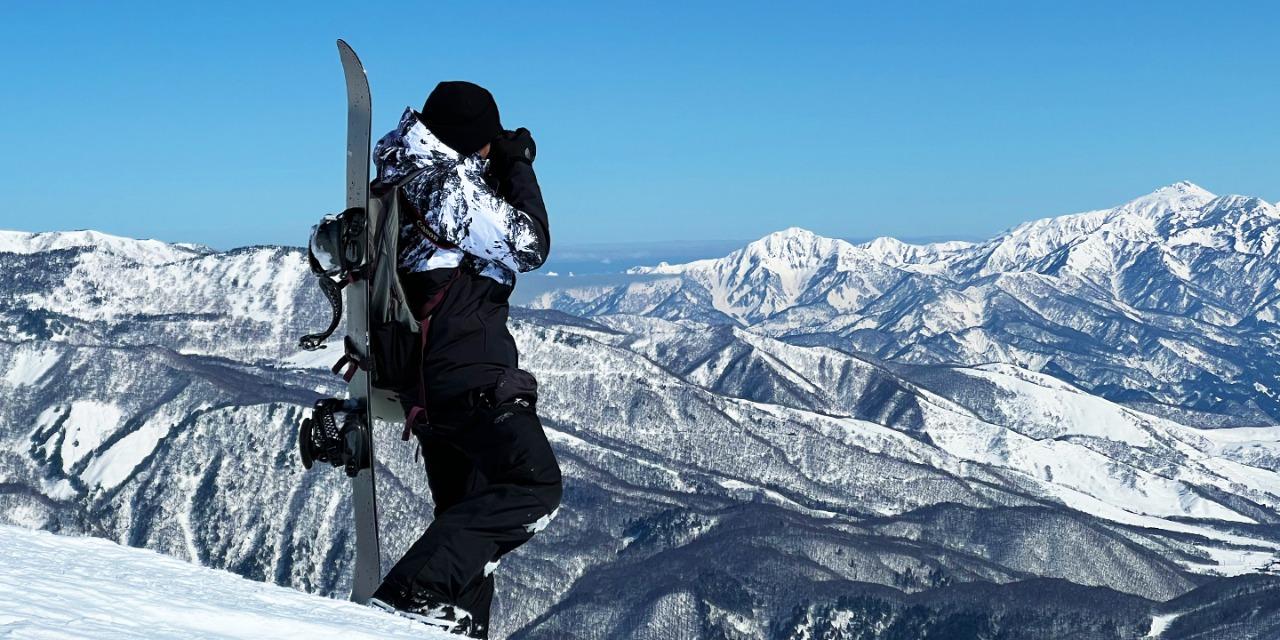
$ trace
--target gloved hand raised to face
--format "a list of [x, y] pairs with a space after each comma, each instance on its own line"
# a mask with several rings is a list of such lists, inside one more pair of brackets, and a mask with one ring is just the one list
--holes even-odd
[[532, 164], [536, 156], [536, 145], [529, 131], [523, 127], [513, 131], [504, 131], [496, 136], [491, 142], [489, 155], [490, 165], [497, 175], [505, 175], [513, 163], [522, 161]]

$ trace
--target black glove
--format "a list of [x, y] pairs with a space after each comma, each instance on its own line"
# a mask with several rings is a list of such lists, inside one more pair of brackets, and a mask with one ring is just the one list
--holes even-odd
[[503, 177], [508, 174], [511, 166], [517, 162], [524, 162], [532, 164], [536, 156], [536, 145], [529, 131], [524, 128], [520, 128], [515, 131], [504, 131], [496, 136], [491, 142], [489, 156], [491, 170], [499, 177]]

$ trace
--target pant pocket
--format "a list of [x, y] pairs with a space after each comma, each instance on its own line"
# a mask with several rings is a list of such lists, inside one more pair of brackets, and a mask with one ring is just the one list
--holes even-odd
[[488, 411], [486, 433], [475, 434], [486, 441], [484, 446], [487, 452], [483, 470], [490, 481], [514, 484], [531, 487], [550, 486], [558, 487], [561, 482], [561, 474], [556, 458], [534, 409], [515, 403], [507, 403]]

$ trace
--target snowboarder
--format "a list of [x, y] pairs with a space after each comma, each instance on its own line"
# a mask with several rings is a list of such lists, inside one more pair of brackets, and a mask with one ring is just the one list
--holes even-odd
[[397, 270], [411, 309], [418, 310], [425, 342], [421, 357], [422, 385], [417, 397], [401, 397], [407, 413], [407, 427], [420, 442], [435, 508], [435, 518], [375, 591], [373, 604], [470, 637], [487, 638], [497, 562], [547, 525], [555, 514], [561, 499], [561, 473], [536, 412], [537, 384], [532, 375], [518, 368], [518, 350], [507, 328], [508, 302], [518, 273], [536, 269], [545, 261], [550, 243], [547, 214], [533, 167], [537, 147], [527, 129], [504, 131], [491, 93], [469, 82], [442, 82], [431, 92], [420, 113], [407, 107], [397, 127], [378, 142], [374, 153], [377, 170], [373, 193], [399, 187], [414, 214], [401, 221]]

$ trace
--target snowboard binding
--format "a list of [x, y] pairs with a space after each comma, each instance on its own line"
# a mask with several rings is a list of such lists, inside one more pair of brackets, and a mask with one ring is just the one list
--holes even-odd
[[[358, 404], [348, 400], [328, 398], [316, 401], [310, 416], [303, 419], [299, 429], [298, 440], [299, 452], [305, 469], [311, 469], [316, 461], [325, 462], [334, 467], [343, 467], [348, 477], [355, 477], [360, 470], [370, 468], [370, 454], [371, 448], [366, 440], [368, 431], [363, 425], [367, 415]], [[344, 414], [339, 426], [338, 414]]]
[[352, 207], [338, 214], [327, 215], [313, 228], [308, 248], [308, 262], [320, 288], [332, 308], [331, 320], [324, 331], [305, 335], [299, 339], [299, 347], [310, 352], [325, 347], [324, 342], [335, 332], [340, 323], [343, 310], [342, 290], [355, 279], [365, 276], [363, 241], [368, 223], [368, 213], [363, 207]]

